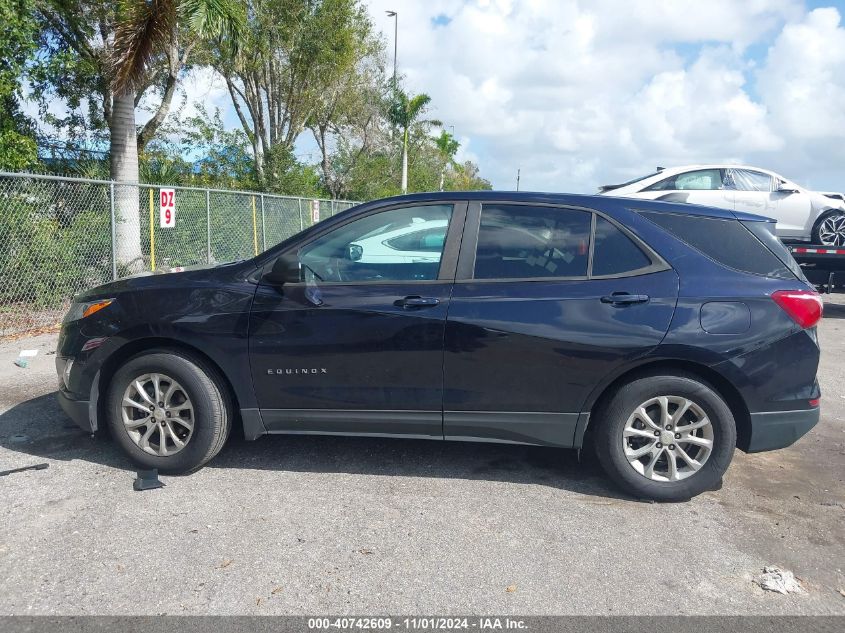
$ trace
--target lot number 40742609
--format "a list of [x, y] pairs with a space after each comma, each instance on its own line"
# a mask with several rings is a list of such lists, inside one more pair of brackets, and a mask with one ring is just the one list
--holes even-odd
[[167, 228], [175, 226], [175, 190], [171, 188], [163, 188], [159, 190], [160, 213], [160, 228]]

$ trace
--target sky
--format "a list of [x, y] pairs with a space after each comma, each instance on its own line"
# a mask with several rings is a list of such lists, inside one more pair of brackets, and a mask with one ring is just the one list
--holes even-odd
[[394, 22], [384, 14], [387, 9], [399, 11], [398, 66], [410, 90], [432, 95], [435, 117], [454, 127], [466, 156], [480, 164], [481, 172], [499, 189], [515, 189], [517, 168], [521, 170], [521, 189], [551, 191], [594, 192], [599, 185], [622, 181], [651, 172], [655, 167], [710, 162], [740, 162], [770, 168], [799, 183], [821, 190], [845, 191], [845, 2], [803, 2], [792, 0], [426, 0], [368, 0], [371, 16], [392, 46]]
[[[821, 190], [845, 191], [845, 1], [747, 0], [365, 0], [376, 28], [384, 34], [388, 62], [392, 63], [394, 23], [385, 10], [398, 11], [398, 68], [410, 93], [426, 92], [433, 98], [430, 116], [441, 120], [462, 144], [458, 159], [475, 161], [496, 189], [515, 189], [517, 170], [521, 173], [520, 189], [593, 193], [599, 185], [624, 181], [653, 171], [655, 167], [714, 162], [744, 163], [769, 168], [802, 185]], [[207, 70], [199, 70], [184, 83], [185, 113], [197, 102], [220, 107], [229, 126], [238, 125], [224, 85]], [[316, 162], [316, 148], [306, 132], [296, 147], [301, 158]]]

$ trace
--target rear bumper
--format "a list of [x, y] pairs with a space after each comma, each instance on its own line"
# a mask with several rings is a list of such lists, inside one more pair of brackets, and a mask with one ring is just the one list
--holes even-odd
[[780, 449], [791, 445], [808, 432], [818, 423], [820, 416], [820, 407], [804, 410], [751, 413], [751, 434], [746, 452], [752, 453]]
[[91, 419], [90, 410], [90, 403], [86, 400], [73, 400], [61, 390], [57, 394], [58, 401], [63, 410], [80, 428], [89, 433], [94, 433], [97, 429]]

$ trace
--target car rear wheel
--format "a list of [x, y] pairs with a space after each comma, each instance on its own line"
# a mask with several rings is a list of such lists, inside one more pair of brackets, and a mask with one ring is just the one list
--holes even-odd
[[202, 466], [221, 450], [230, 430], [231, 410], [225, 389], [216, 373], [199, 359], [174, 350], [156, 350], [131, 358], [115, 374], [110, 385], [108, 399], [108, 422], [112, 435], [131, 459], [138, 465], [172, 474], [189, 472]]
[[812, 239], [812, 243], [838, 247], [845, 246], [845, 213], [838, 211], [834, 211], [823, 215], [816, 225], [813, 230]]
[[608, 402], [596, 412], [594, 443], [601, 465], [613, 481], [633, 496], [661, 501], [681, 501], [717, 487], [731, 460], [736, 442], [736, 430], [734, 418], [728, 406], [712, 387], [693, 376], [648, 375], [635, 379], [622, 386]]

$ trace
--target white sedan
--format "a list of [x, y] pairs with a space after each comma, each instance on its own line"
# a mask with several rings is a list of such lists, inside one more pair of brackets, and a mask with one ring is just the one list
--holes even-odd
[[380, 230], [357, 239], [349, 245], [349, 259], [363, 263], [381, 264], [388, 263], [412, 263], [439, 262], [448, 224], [445, 219], [429, 220], [415, 218], [411, 224], [385, 232]]
[[845, 197], [840, 193], [822, 193], [808, 190], [774, 172], [756, 167], [733, 165], [692, 165], [661, 169], [654, 173], [625, 183], [600, 187], [599, 193], [603, 195], [691, 203], [746, 212], [777, 219], [776, 234], [783, 240], [805, 241], [832, 246], [845, 246]]

